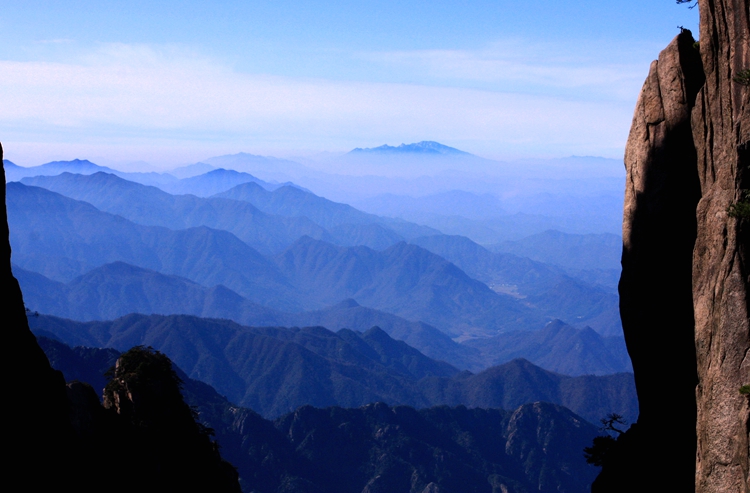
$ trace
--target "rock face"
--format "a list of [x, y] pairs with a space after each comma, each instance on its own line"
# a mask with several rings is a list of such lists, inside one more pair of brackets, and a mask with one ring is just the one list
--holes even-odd
[[750, 283], [750, 203], [750, 133], [750, 87], [746, 78], [750, 67], [750, 18], [748, 0], [700, 0], [700, 45], [694, 43], [690, 31], [683, 31], [654, 61], [637, 103], [625, 158], [627, 177], [623, 225], [623, 271], [620, 283], [621, 313], [626, 341], [633, 363], [640, 408], [639, 422], [620, 438], [591, 491], [631, 491], [636, 485], [653, 484], [655, 490], [714, 492], [750, 491], [748, 480], [748, 398], [738, 390], [750, 382], [750, 332], [748, 287]]
[[[50, 491], [63, 480], [69, 465], [65, 461], [66, 444], [72, 436], [72, 428], [67, 418], [68, 407], [65, 382], [61, 373], [52, 369], [44, 353], [37, 343], [28, 326], [21, 290], [11, 271], [10, 261], [11, 253], [5, 201], [5, 174], [2, 168], [3, 187], [0, 193], [0, 281], [4, 287], [2, 293], [5, 298], [3, 323], [4, 347], [11, 351], [3, 360], [5, 378], [4, 391], [6, 398], [6, 421], [8, 425], [4, 437], [6, 448], [12, 451], [6, 463], [6, 484], [30, 491]], [[46, 466], [44, 475], [37, 473], [42, 463]], [[3, 157], [0, 145], [0, 164]]]
[[693, 277], [693, 300], [695, 312], [695, 335], [699, 381], [696, 392], [698, 413], [696, 491], [703, 492], [750, 491], [748, 447], [748, 417], [750, 410], [748, 398], [739, 394], [739, 387], [750, 383], [750, 327], [748, 290], [750, 286], [750, 217], [732, 217], [728, 212], [730, 205], [746, 200], [750, 184], [750, 86], [741, 82], [740, 73], [750, 69], [750, 2], [746, 0], [702, 0], [700, 29], [701, 51], [707, 81], [699, 93], [692, 114], [692, 127], [697, 152], [702, 194], [697, 211], [698, 232], [694, 252]]
[[[691, 110], [702, 81], [701, 61], [690, 32], [685, 30], [671, 42], [652, 65], [638, 101], [626, 150], [625, 161], [627, 175], [623, 227], [623, 271], [620, 283], [620, 307], [626, 341], [633, 365], [640, 406], [638, 428], [630, 432], [645, 451], [636, 457], [641, 463], [628, 466], [649, 471], [651, 476], [665, 478], [665, 485], [680, 486], [674, 490], [685, 491], [692, 487], [694, 471], [685, 465], [694, 463], [696, 408], [694, 390], [697, 382], [691, 281], [692, 253], [696, 235], [695, 211], [700, 197], [700, 185], [696, 165], [697, 161], [690, 123]], [[673, 459], [665, 464], [661, 458], [664, 442], [670, 443]]]

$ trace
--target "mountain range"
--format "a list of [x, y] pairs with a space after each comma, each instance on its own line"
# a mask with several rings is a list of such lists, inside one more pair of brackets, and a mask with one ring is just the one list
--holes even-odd
[[[13, 243], [23, 253], [13, 259], [19, 267], [65, 282], [107, 263], [118, 261], [168, 274], [182, 276], [209, 287], [222, 284], [254, 303], [280, 310], [320, 309], [351, 297], [363, 305], [390, 312], [411, 320], [421, 320], [455, 335], [486, 336], [501, 330], [542, 327], [550, 318], [591, 321], [593, 327], [606, 333], [607, 326], [593, 323], [598, 314], [607, 321], [605, 305], [595, 301], [586, 313], [569, 313], [562, 305], [540, 313], [507, 293], [493, 291], [442, 258], [414, 245], [397, 244], [379, 252], [363, 247], [339, 247], [304, 236], [278, 255], [266, 258], [247, 243], [276, 242], [304, 233], [305, 228], [289, 229], [295, 225], [306, 225], [325, 238], [327, 231], [305, 217], [266, 215], [247, 202], [221, 198], [203, 199], [191, 196], [175, 196], [107, 174], [80, 176], [65, 174], [54, 177], [36, 177], [33, 181], [94, 202], [119, 216], [101, 212], [88, 204], [40, 189], [16, 183], [8, 184], [8, 201]], [[246, 238], [202, 226], [174, 231], [162, 226], [148, 226], [124, 220], [122, 214], [140, 222], [180, 227], [203, 223], [232, 230]], [[579, 300], [602, 295], [583, 285], [584, 294], [575, 296]], [[309, 198], [299, 189], [281, 187], [282, 192]], [[245, 217], [227, 225], [225, 217]], [[322, 199], [326, 207], [336, 206]]]
[[389, 313], [361, 306], [352, 298], [320, 310], [293, 313], [280, 311], [258, 305], [220, 285], [213, 288], [206, 288], [184, 278], [166, 275], [120, 262], [107, 264], [65, 284], [50, 280], [39, 274], [14, 266], [14, 272], [23, 288], [26, 304], [32, 310], [74, 320], [110, 320], [134, 313], [170, 315], [177, 313], [204, 317], [229, 319], [245, 325], [306, 326], [324, 326], [335, 330], [346, 328], [363, 332], [374, 326], [379, 326], [394, 338], [404, 341], [430, 357], [447, 361], [459, 368], [477, 371], [521, 356], [549, 370], [571, 375], [602, 374], [630, 371], [624, 343], [620, 337], [603, 337], [589, 329], [577, 329], [556, 321], [537, 331], [517, 331], [488, 338], [474, 339], [458, 344], [443, 332], [428, 324], [410, 321]]
[[[529, 294], [491, 288], [481, 275], [518, 281], [517, 257], [494, 254], [462, 240], [455, 244], [437, 234], [402, 236], [387, 226], [394, 221], [364, 222], [364, 231], [355, 223], [321, 225], [297, 211], [331, 209], [342, 204], [311, 199], [311, 192], [291, 186], [254, 190], [254, 198], [269, 207], [288, 206], [286, 214], [269, 214], [243, 199], [173, 195], [100, 172], [80, 177], [68, 174], [29, 179], [64, 193], [12, 182], [7, 188], [15, 267], [28, 293], [27, 300], [79, 318], [113, 318], [121, 311], [164, 312], [165, 316], [132, 314], [109, 321], [79, 322], [26, 312], [37, 335], [90, 346], [123, 350], [104, 394], [105, 408], [115, 405], [122, 416], [160, 396], [148, 389], [133, 391], [142, 380], [126, 368], [132, 358], [169, 356], [187, 372], [196, 414], [207, 418], [202, 427], [218, 427], [223, 446], [238, 463], [246, 491], [318, 491], [389, 491], [407, 484], [421, 491], [518, 491], [585, 491], [595, 471], [570, 454], [590, 443], [596, 431], [582, 418], [555, 403], [564, 404], [591, 422], [612, 411], [633, 419], [638, 411], [630, 373], [574, 377], [546, 371], [521, 358], [473, 374], [427, 356], [378, 327], [332, 331], [319, 326], [286, 327], [239, 325], [228, 320], [169, 314], [188, 306], [197, 316], [223, 312], [238, 318], [300, 320], [318, 317], [334, 324], [346, 316], [362, 325], [375, 316], [391, 323], [390, 330], [473, 364], [529, 353], [551, 366], [565, 364], [568, 372], [596, 372], [607, 365], [591, 355], [617, 349], [591, 329], [575, 329], [558, 320], [534, 332], [565, 304], [538, 306], [549, 284], [577, 281], [542, 264], [526, 270], [543, 273], [541, 281], [515, 283]], [[57, 365], [78, 366], [72, 374], [101, 383], [92, 367], [112, 361], [114, 349], [66, 348], [49, 340], [44, 343]], [[448, 245], [475, 250], [464, 266], [473, 276], [443, 257], [418, 245], [422, 241], [435, 250]], [[359, 245], [334, 245], [348, 236], [380, 241], [389, 230], [391, 243], [378, 250]], [[86, 384], [71, 383], [67, 395], [78, 405], [96, 395]], [[234, 405], [194, 378], [207, 382], [235, 402], [277, 419], [273, 423]], [[215, 184], [217, 190], [248, 178], [225, 173], [200, 187]], [[292, 229], [301, 225], [316, 228], [317, 238]], [[597, 290], [579, 282], [581, 294]], [[91, 421], [76, 416], [75, 429]], [[503, 455], [489, 444], [505, 443]], [[155, 441], [143, 457], [162, 447]], [[180, 454], [160, 454], [166, 462]], [[459, 345], [446, 332], [465, 342]]]
[[330, 238], [324, 229], [305, 217], [283, 217], [266, 214], [247, 202], [217, 198], [201, 198], [190, 195], [172, 195], [157, 188], [128, 181], [111, 174], [97, 173], [90, 175], [78, 175], [65, 173], [55, 176], [39, 176], [22, 180], [25, 184], [42, 187], [68, 197], [91, 204], [101, 211], [119, 215], [138, 224], [179, 229], [203, 226], [230, 232], [252, 247], [264, 253], [278, 253], [302, 235], [326, 239]]
[[57, 339], [67, 344], [95, 347], [111, 347], [122, 351], [134, 346], [151, 346], [166, 354], [191, 377], [208, 383], [232, 401], [251, 408], [265, 416], [275, 417], [306, 404], [322, 407], [334, 405], [354, 407], [377, 401], [423, 407], [439, 404], [510, 408], [539, 400], [561, 404], [593, 422], [613, 411], [633, 420], [637, 413], [632, 376], [627, 373], [598, 376], [569, 377], [544, 370], [521, 358], [474, 374], [427, 357], [402, 341], [396, 341], [378, 327], [362, 332], [342, 329], [335, 333], [322, 327], [284, 328], [280, 327], [245, 327], [229, 321], [185, 316], [149, 316], [133, 314], [111, 321], [85, 323], [46, 316], [29, 317], [30, 326], [36, 334]]
[[[213, 240], [220, 232], [195, 227], [176, 233], [128, 225], [130, 239], [116, 242], [120, 244], [134, 243], [133, 236], [149, 236], [149, 246], [131, 245], [123, 255], [111, 253], [111, 239], [123, 235], [123, 228], [112, 232], [114, 217], [88, 217], [87, 223], [99, 223], [92, 233], [102, 239], [88, 237], [84, 244], [88, 250], [109, 251], [109, 257], [99, 260], [97, 253], [81, 252], [60, 260], [59, 252], [44, 252], [45, 242], [21, 242], [26, 258], [14, 260], [20, 267], [36, 271], [58, 280], [67, 281], [106, 261], [121, 261], [170, 274], [181, 275], [207, 286], [223, 284], [254, 302], [278, 309], [316, 309], [347, 298], [415, 320], [421, 320], [453, 333], [462, 332], [475, 333], [543, 325], [546, 320], [532, 317], [528, 306], [506, 297], [504, 292], [492, 293], [483, 286], [473, 283], [458, 270], [441, 270], [442, 279], [426, 280], [428, 291], [420, 287], [426, 282], [401, 285], [410, 292], [410, 307], [398, 306], [406, 299], [395, 283], [377, 286], [379, 275], [391, 276], [389, 269], [419, 269], [409, 274], [412, 278], [430, 271], [420, 267], [438, 268], [438, 259], [422, 251], [396, 246], [378, 253], [368, 253], [360, 248], [337, 249], [320, 242], [299, 239], [274, 259], [263, 258], [257, 250], [244, 253], [224, 254], [228, 247], [236, 252], [244, 249], [240, 246], [230, 247], [231, 239]], [[285, 186], [270, 192], [253, 183], [240, 185], [224, 193], [244, 200], [170, 195], [156, 188], [143, 186], [104, 173], [85, 176], [67, 174], [23, 179], [81, 199], [142, 224], [180, 228], [194, 226], [208, 226], [232, 232], [247, 245], [267, 250], [280, 247], [307, 231], [318, 237], [335, 241], [323, 227], [300, 215], [269, 215], [255, 208], [249, 200], [277, 213], [298, 214], [305, 210], [340, 236], [342, 227], [349, 227], [349, 243], [375, 242], [381, 248], [402, 238], [392, 227], [411, 235], [433, 231], [412, 225], [383, 220], [363, 225], [354, 222], [378, 221], [377, 217], [360, 212], [344, 204], [337, 204], [294, 187]], [[606, 334], [617, 329], [617, 318], [605, 315], [613, 310], [614, 300], [579, 282], [567, 280], [578, 292], [569, 301], [572, 307], [561, 305], [556, 294], [576, 291], [569, 286], [560, 287], [560, 275], [549, 274], [546, 297], [538, 288], [532, 305], [538, 308], [552, 304], [549, 310], [542, 309], [541, 315], [590, 325]], [[225, 257], [216, 261], [223, 267], [196, 272], [194, 265], [165, 265], [163, 257], [176, 253], [175, 236], [186, 236], [211, 241], [204, 255]], [[35, 205], [10, 201], [10, 221], [20, 206], [24, 225], [14, 228], [14, 241], [41, 223], [30, 216], [44, 214], [43, 191], [21, 193], [19, 185], [9, 184], [9, 199], [18, 194], [39, 202]], [[472, 262], [461, 263], [457, 257], [448, 258], [491, 284], [482, 268], [477, 268], [477, 250], [485, 257], [493, 255], [470, 241], [468, 246], [474, 249]], [[58, 211], [68, 208], [75, 217], [60, 220], [70, 226], [80, 221], [81, 204], [55, 205]], [[325, 276], [340, 275], [329, 267], [350, 261], [349, 271], [333, 283]], [[470, 296], [459, 295], [456, 290], [477, 294], [483, 307], [471, 306]], [[253, 261], [252, 274], [247, 271], [247, 260], [235, 261], [238, 254]], [[149, 251], [149, 256], [142, 253], [162, 245], [169, 248], [169, 253]], [[506, 255], [494, 264], [511, 263], [519, 259]], [[425, 241], [434, 251], [446, 255], [433, 241]], [[322, 262], [311, 270], [303, 258]], [[64, 240], [57, 238], [46, 242], [50, 246]], [[581, 300], [591, 300], [588, 307], [581, 305]], [[57, 226], [53, 237], [62, 231], [62, 226]], [[132, 253], [134, 247], [142, 251], [137, 255]], [[109, 244], [96, 246], [102, 240]], [[35, 229], [33, 235], [43, 234]]]
[[260, 303], [268, 303], [295, 309], [293, 290], [274, 264], [229, 232], [202, 227], [174, 230], [158, 226], [145, 226], [133, 223], [122, 217], [100, 211], [88, 203], [74, 200], [41, 188], [29, 187], [19, 183], [10, 183], [6, 186], [11, 239], [14, 251], [13, 262], [22, 268], [40, 273], [54, 280], [66, 282], [104, 264], [120, 261], [169, 274], [182, 276], [206, 286], [224, 285]]
[[[389, 406], [379, 403], [348, 409], [333, 407], [320, 410], [307, 405], [270, 422], [251, 410], [233, 405], [209, 385], [191, 378], [175, 365], [185, 400], [195, 410], [203, 425], [213, 430], [223, 456], [237, 468], [243, 491], [263, 493], [299, 492], [402, 491], [490, 492], [499, 490], [515, 493], [565, 491], [575, 493], [587, 491], [597, 469], [586, 464], [580, 452], [597, 433], [595, 427], [563, 407], [545, 403], [524, 404], [512, 411], [444, 406], [418, 410], [404, 406]], [[114, 350], [67, 346], [55, 340], [40, 338], [40, 344], [54, 367], [62, 371], [67, 379], [88, 378], [97, 389], [104, 385], [102, 373], [116, 362], [121, 353]]]
[[557, 231], [550, 230], [514, 241], [508, 241], [488, 246], [489, 250], [524, 256], [536, 261], [557, 266], [563, 269], [569, 274], [577, 278], [593, 284], [598, 284], [606, 289], [616, 292], [621, 270], [620, 261], [622, 253], [622, 238], [616, 235], [608, 234], [571, 235]]
[[[6, 490], [96, 492], [107, 482], [113, 483], [107, 489], [117, 493], [137, 490], [149, 493], [172, 490], [186, 491], [190, 490], [240, 493], [237, 470], [222, 459], [208, 429], [199, 423], [180, 391], [180, 383], [170, 361], [163, 355], [146, 348], [136, 348], [120, 358], [103, 393], [103, 404], [90, 385], [80, 382], [66, 383], [63, 373], [54, 369], [29, 329], [21, 290], [11, 271], [11, 251], [6, 209], [6, 190], [4, 186], [0, 191], [0, 282], [2, 286], [4, 315], [3, 333], [5, 347], [14, 355], [5, 362], [5, 368], [12, 376], [6, 383], [6, 391], [14, 397], [5, 410], [8, 425], [4, 433], [4, 445], [13, 452], [6, 457], [3, 483]], [[112, 468], [118, 471], [116, 480], [112, 481]], [[0, 167], [0, 177], [4, 178], [4, 167]], [[107, 357], [92, 359], [100, 362]]]
[[375, 148], [356, 148], [349, 152], [349, 154], [369, 153], [376, 154], [418, 154], [441, 155], [450, 155], [467, 156], [471, 154], [433, 141], [421, 141], [421, 142], [410, 144], [403, 144], [396, 146], [383, 145]]
[[[264, 257], [230, 233], [202, 227], [174, 231], [163, 227], [134, 224], [118, 216], [99, 211], [87, 203], [72, 200], [44, 189], [13, 183], [8, 185], [8, 206], [14, 249], [21, 253], [13, 259], [20, 267], [62, 280], [68, 280], [99, 265], [119, 261], [185, 277], [208, 286], [221, 283], [254, 301], [278, 308], [287, 308], [292, 300], [310, 308], [317, 308], [360, 295], [366, 305], [430, 323], [433, 319], [447, 330], [464, 316], [485, 324], [484, 330], [501, 330], [504, 318], [496, 318], [505, 310], [534, 320], [532, 313], [509, 297], [492, 292], [486, 285], [472, 279], [447, 261], [418, 247], [401, 243], [381, 252], [362, 247], [341, 248], [305, 236], [272, 260]], [[453, 295], [446, 297], [446, 286]], [[221, 199], [234, 204], [243, 203]]]
[[[606, 289], [590, 285], [569, 275], [560, 268], [516, 255], [492, 252], [462, 236], [436, 235], [411, 240], [411, 242], [439, 255], [453, 263], [474, 278], [483, 282], [497, 292], [511, 294], [545, 315], [570, 321], [577, 324], [591, 326], [604, 335], [612, 336], [621, 334], [617, 296]], [[520, 248], [517, 254], [523, 253]], [[530, 248], [529, 252], [536, 251]]]

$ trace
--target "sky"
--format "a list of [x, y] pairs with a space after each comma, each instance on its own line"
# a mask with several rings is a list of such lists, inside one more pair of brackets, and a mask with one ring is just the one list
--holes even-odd
[[126, 169], [164, 169], [218, 155], [242, 152], [283, 157], [316, 156], [323, 152], [345, 152], [353, 148], [434, 140], [493, 160], [588, 155], [621, 159], [638, 93], [652, 61], [683, 26], [697, 34], [698, 11], [670, 0], [594, 1], [557, 2], [542, 0], [515, 1], [284, 1], [23, 1], [0, 0], [0, 136], [6, 158], [26, 167], [57, 159], [85, 158]]

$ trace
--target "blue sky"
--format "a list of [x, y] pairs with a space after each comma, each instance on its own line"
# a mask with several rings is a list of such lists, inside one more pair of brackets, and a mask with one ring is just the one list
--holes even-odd
[[0, 91], [0, 136], [8, 158], [24, 165], [78, 157], [114, 161], [146, 161], [160, 168], [236, 151], [290, 156], [423, 140], [436, 140], [489, 158], [556, 157], [571, 155], [621, 156], [637, 95], [651, 61], [677, 33], [679, 24], [697, 33], [698, 11], [668, 0], [554, 2], [535, 0], [522, 2], [484, 1], [319, 2], [315, 1], [221, 2], [4, 1], [0, 6]]

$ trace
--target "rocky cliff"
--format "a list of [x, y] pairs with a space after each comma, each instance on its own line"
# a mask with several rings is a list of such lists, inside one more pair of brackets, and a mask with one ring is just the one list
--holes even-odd
[[[10, 262], [11, 255], [5, 198], [5, 178], [4, 167], [0, 164], [3, 186], [0, 192], [0, 280], [4, 297], [3, 342], [8, 354], [2, 359], [6, 378], [3, 385], [6, 405], [6, 429], [4, 433], [4, 444], [11, 452], [6, 464], [7, 482], [18, 488], [30, 491], [50, 491], [70, 470], [66, 445], [73, 436], [73, 430], [67, 418], [68, 405], [65, 382], [61, 373], [52, 369], [45, 355], [29, 329], [20, 287], [12, 274]], [[39, 467], [45, 465], [45, 474], [39, 474]], [[0, 145], [0, 163], [4, 154]]]
[[[3, 180], [0, 195], [0, 281], [6, 301], [4, 305], [3, 344], [7, 354], [3, 361], [4, 366], [5, 428], [3, 432], [3, 444], [9, 453], [5, 463], [4, 489], [16, 491], [100, 491], [104, 484], [112, 492], [141, 491], [222, 491], [239, 493], [240, 488], [234, 468], [222, 460], [215, 445], [196, 421], [180, 395], [179, 382], [168, 372], [154, 371], [142, 361], [156, 358], [158, 363], [171, 369], [171, 363], [165, 356], [145, 350], [145, 357], [136, 358], [139, 365], [124, 375], [116, 370], [109, 397], [122, 394], [117, 384], [121, 384], [129, 390], [128, 397], [139, 396], [138, 406], [130, 405], [125, 413], [122, 405], [109, 404], [110, 409], [103, 409], [92, 386], [76, 382], [66, 384], [62, 373], [53, 369], [29, 328], [21, 291], [11, 271], [11, 254], [5, 197], [5, 176], [0, 145], [0, 174]], [[156, 406], [161, 414], [156, 416], [152, 411]], [[117, 404], [124, 404], [126, 399], [119, 399]], [[160, 392], [147, 392], [157, 387]]]
[[617, 443], [592, 491], [630, 491], [652, 484], [655, 490], [714, 492], [725, 491], [748, 491], [748, 399], [739, 389], [750, 382], [749, 274], [750, 216], [750, 18], [748, 0], [700, 0], [700, 43], [695, 42], [690, 31], [683, 30], [653, 63], [638, 100], [625, 155], [627, 175], [623, 225], [623, 271], [620, 283], [621, 314], [628, 350], [632, 358], [640, 407], [640, 419]]
[[748, 399], [739, 392], [741, 386], [750, 384], [750, 297], [750, 218], [746, 206], [750, 189], [750, 21], [750, 2], [746, 0], [700, 0], [700, 47], [706, 81], [697, 98], [692, 113], [692, 128], [698, 160], [698, 171], [701, 183], [701, 198], [697, 210], [697, 234], [693, 257], [693, 304], [695, 312], [695, 337], [699, 382], [696, 390], [697, 406], [697, 449], [696, 492], [750, 491], [748, 447], [748, 417], [750, 410]]

